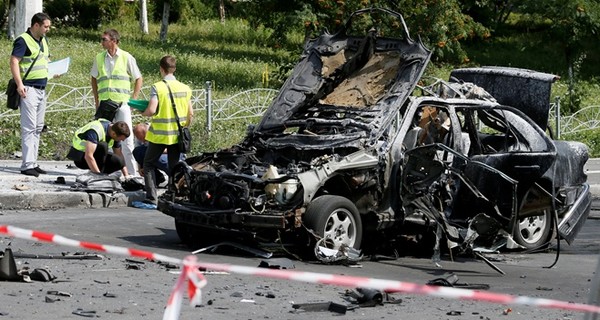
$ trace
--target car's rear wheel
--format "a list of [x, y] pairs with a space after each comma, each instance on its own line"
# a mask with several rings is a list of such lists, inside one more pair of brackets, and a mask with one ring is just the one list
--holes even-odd
[[519, 218], [514, 228], [513, 235], [513, 239], [519, 244], [528, 249], [535, 249], [547, 246], [552, 230], [552, 218], [549, 210], [542, 210], [539, 215], [532, 215], [525, 217]]
[[317, 198], [309, 204], [304, 215], [304, 224], [315, 233], [316, 236], [326, 240], [321, 243], [331, 249], [339, 249], [343, 244], [359, 250], [362, 240], [362, 222], [357, 208], [352, 202], [345, 198], [340, 196], [325, 195]]

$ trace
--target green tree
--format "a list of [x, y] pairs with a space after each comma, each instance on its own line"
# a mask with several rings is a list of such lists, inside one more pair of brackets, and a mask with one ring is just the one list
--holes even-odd
[[598, 46], [589, 44], [597, 44], [600, 39], [600, 3], [596, 0], [548, 0], [544, 1], [526, 0], [519, 8], [520, 12], [528, 15], [532, 21], [541, 21], [547, 31], [548, 38], [562, 45], [565, 60], [568, 66], [569, 86], [568, 102], [571, 112], [577, 111], [580, 107], [579, 94], [575, 85], [580, 66], [590, 50], [598, 50]]

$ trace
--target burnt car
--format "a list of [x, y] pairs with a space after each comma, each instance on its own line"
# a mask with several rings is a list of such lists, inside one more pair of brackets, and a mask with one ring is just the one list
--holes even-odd
[[[158, 210], [174, 218], [177, 234], [185, 243], [197, 245], [217, 240], [216, 236], [283, 244], [292, 243], [309, 248], [319, 245], [335, 249], [346, 248], [376, 247], [375, 240], [405, 234], [435, 234], [438, 242], [444, 237], [456, 243], [492, 247], [502, 241], [510, 248], [534, 248], [546, 244], [555, 234], [571, 243], [589, 214], [591, 199], [583, 168], [588, 156], [587, 146], [576, 142], [554, 141], [545, 132], [549, 109], [550, 86], [556, 77], [527, 70], [504, 68], [459, 69], [453, 72], [451, 80], [417, 86], [432, 54], [420, 41], [411, 38], [401, 14], [384, 9], [368, 9], [355, 12], [338, 33], [327, 33], [307, 41], [298, 63], [259, 123], [250, 127], [243, 142], [226, 149], [193, 157], [177, 164], [171, 180], [175, 182], [159, 199]], [[377, 13], [389, 18], [372, 20], [389, 22], [391, 16], [402, 33], [397, 37], [382, 36], [374, 24], [362, 36], [349, 32], [354, 18]], [[501, 100], [489, 93], [501, 85], [509, 86], [497, 94]]]

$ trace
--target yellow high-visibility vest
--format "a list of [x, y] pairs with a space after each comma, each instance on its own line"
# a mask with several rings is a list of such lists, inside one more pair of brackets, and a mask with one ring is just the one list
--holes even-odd
[[[157, 113], [152, 117], [150, 126], [146, 135], [146, 140], [157, 144], [172, 145], [177, 143], [178, 139], [178, 128], [168, 88], [165, 82], [161, 81], [154, 84], [155, 89], [158, 97], [158, 106]], [[181, 126], [186, 126], [188, 121], [187, 117], [188, 113], [189, 102], [191, 98], [191, 91], [190, 87], [176, 80], [166, 80], [171, 90], [179, 118]]]
[[96, 60], [98, 69], [98, 76], [97, 80], [99, 100], [112, 100], [118, 102], [125, 102], [130, 99], [131, 85], [131, 79], [128, 73], [128, 61], [130, 54], [123, 50], [119, 50], [119, 54], [115, 62], [114, 68], [110, 76], [108, 76], [105, 65], [105, 62], [107, 51], [103, 51], [96, 56]]
[[[75, 149], [80, 151], [85, 152], [86, 145], [87, 141], [82, 139], [81, 135], [90, 129], [94, 130], [97, 134], [100, 142], [106, 141], [106, 131], [104, 130], [103, 123], [110, 122], [104, 119], [99, 119], [94, 121], [93, 121], [78, 129], [75, 133], [72, 141], [72, 145]], [[107, 147], [112, 148], [115, 141], [111, 139]]]
[[31, 55], [22, 57], [19, 63], [20, 72], [22, 78], [31, 66], [36, 57], [38, 57], [26, 78], [21, 80], [41, 79], [48, 78], [49, 49], [48, 44], [45, 37], [42, 37], [42, 44], [45, 51], [42, 51], [39, 43], [29, 34], [26, 32], [18, 36], [23, 38], [31, 54]]

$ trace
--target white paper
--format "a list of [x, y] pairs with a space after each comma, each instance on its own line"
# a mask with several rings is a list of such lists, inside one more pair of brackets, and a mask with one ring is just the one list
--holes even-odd
[[61, 60], [55, 61], [53, 61], [48, 64], [48, 78], [50, 79], [58, 75], [60, 75], [64, 74], [68, 71], [70, 63], [70, 57], [68, 57]]

